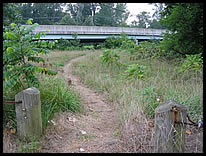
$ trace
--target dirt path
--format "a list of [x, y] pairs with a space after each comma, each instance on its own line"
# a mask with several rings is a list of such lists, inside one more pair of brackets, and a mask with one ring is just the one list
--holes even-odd
[[106, 102], [103, 96], [97, 93], [96, 91], [89, 88], [81, 83], [79, 78], [73, 75], [72, 74], [71, 67], [72, 63], [79, 60], [84, 58], [86, 56], [82, 56], [72, 60], [65, 66], [64, 71], [64, 75], [67, 80], [71, 80], [73, 88], [79, 92], [82, 99], [83, 105], [86, 111], [80, 114], [76, 114], [69, 112], [58, 114], [53, 118], [55, 124], [50, 124], [47, 128], [47, 134], [45, 137], [45, 141], [41, 152], [50, 152], [67, 153], [71, 152], [98, 153], [107, 153], [120, 152], [120, 144], [118, 132], [118, 126], [116, 114], [116, 110], [112, 106], [111, 104]]

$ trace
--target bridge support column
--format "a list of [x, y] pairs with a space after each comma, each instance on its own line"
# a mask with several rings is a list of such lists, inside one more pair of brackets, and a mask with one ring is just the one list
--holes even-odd
[[138, 45], [138, 40], [136, 40], [136, 45]]

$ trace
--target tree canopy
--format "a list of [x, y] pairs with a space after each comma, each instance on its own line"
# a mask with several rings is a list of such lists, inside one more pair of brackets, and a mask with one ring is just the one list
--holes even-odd
[[166, 7], [165, 8], [161, 13], [161, 23], [165, 24], [167, 26], [168, 32], [164, 35], [165, 39], [162, 42], [163, 48], [164, 46], [165, 51], [168, 51], [185, 55], [186, 54], [195, 54], [202, 53], [203, 47], [203, 3], [166, 3]]

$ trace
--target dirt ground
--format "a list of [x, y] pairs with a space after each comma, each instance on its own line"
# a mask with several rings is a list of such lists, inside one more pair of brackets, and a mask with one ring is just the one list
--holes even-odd
[[122, 152], [118, 150], [120, 150], [119, 143], [120, 143], [119, 136], [115, 134], [118, 129], [118, 123], [116, 115], [116, 111], [112, 104], [105, 102], [103, 95], [98, 94], [96, 91], [89, 88], [81, 83], [79, 78], [71, 74], [71, 64], [76, 61], [83, 58], [84, 56], [71, 60], [64, 68], [64, 75], [67, 80], [71, 80], [71, 86], [80, 93], [81, 99], [85, 108], [85, 112], [81, 114], [74, 114], [70, 112], [66, 112], [62, 114], [56, 114], [54, 118], [55, 125], [51, 124], [51, 125], [47, 127], [47, 133], [44, 140], [42, 151], [43, 152], [74, 153], [82, 152], [87, 153], [107, 153]]
[[[70, 61], [64, 68], [64, 75], [67, 80], [71, 80], [71, 86], [80, 93], [81, 99], [86, 112], [83, 113], [75, 114], [71, 112], [57, 113], [53, 118], [53, 119], [47, 127], [45, 131], [47, 132], [40, 140], [42, 147], [41, 152], [44, 153], [110, 153], [133, 152], [142, 153], [152, 152], [152, 139], [151, 139], [154, 135], [154, 127], [148, 125], [150, 121], [142, 123], [140, 122], [138, 117], [135, 117], [128, 122], [124, 127], [120, 129], [119, 124], [117, 118], [117, 108], [114, 107], [115, 105], [107, 102], [102, 94], [98, 94], [95, 90], [89, 88], [80, 82], [80, 79], [72, 74], [71, 68], [71, 64], [74, 62], [84, 58], [86, 56], [81, 56]], [[203, 132], [192, 129], [192, 135], [186, 135], [186, 152], [202, 152]], [[12, 142], [14, 138], [7, 137], [4, 133], [4, 144], [3, 148], [4, 152], [15, 152], [16, 146]]]

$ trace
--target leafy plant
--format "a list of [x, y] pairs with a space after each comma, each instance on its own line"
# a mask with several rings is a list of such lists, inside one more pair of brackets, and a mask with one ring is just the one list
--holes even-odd
[[143, 107], [144, 111], [148, 117], [153, 118], [154, 118], [154, 112], [156, 108], [159, 104], [160, 103], [157, 99], [158, 94], [156, 94], [158, 93], [154, 91], [155, 87], [147, 87], [149, 88], [144, 88], [143, 95], [144, 100], [143, 101]]
[[[44, 59], [41, 58], [37, 55], [41, 54], [45, 54], [49, 53], [48, 47], [51, 49], [55, 42], [40, 41], [40, 37], [42, 37], [44, 33], [40, 32], [35, 34], [32, 34], [32, 32], [37, 25], [38, 27], [38, 23], [32, 24], [32, 19], [29, 19], [26, 24], [28, 24], [26, 25], [18, 25], [14, 23], [10, 23], [10, 27], [4, 27], [3, 38], [3, 87], [6, 88], [12, 88], [10, 87], [17, 89], [21, 87], [25, 88], [24, 84], [27, 84], [27, 87], [35, 86], [35, 85], [39, 86], [39, 81], [34, 75], [34, 73], [38, 71], [42, 72], [42, 68], [34, 65], [30, 62], [44, 62]], [[26, 26], [30, 24], [32, 26]]]
[[126, 40], [128, 41], [123, 41], [121, 45], [121, 49], [125, 49], [134, 48], [135, 47], [135, 43], [134, 40]]
[[116, 36], [108, 37], [105, 42], [105, 47], [109, 49], [120, 48], [121, 46], [121, 49], [125, 49], [132, 48], [135, 46], [135, 40], [133, 39], [129, 39], [125, 33], [121, 33], [120, 37], [114, 37]]
[[202, 70], [203, 66], [203, 56], [202, 58], [201, 54], [196, 54], [194, 55], [186, 55], [186, 58], [183, 63], [181, 67], [177, 68], [178, 70], [178, 72], [183, 72], [187, 70], [195, 71], [197, 72]]
[[128, 65], [128, 69], [124, 71], [126, 72], [124, 73], [127, 73], [127, 77], [129, 80], [134, 79], [143, 79], [144, 77], [144, 70], [146, 67], [147, 66], [136, 64], [131, 64], [133, 65]]
[[139, 45], [135, 46], [135, 48], [134, 48], [137, 52], [142, 58], [152, 58], [161, 56], [162, 54], [160, 50], [160, 49], [157, 44], [153, 42], [143, 41], [144, 42], [140, 42]]
[[105, 63], [110, 66], [113, 65], [117, 65], [119, 68], [121, 64], [120, 61], [120, 56], [117, 54], [112, 50], [105, 50], [102, 55], [100, 55], [101, 62], [104, 63]]

